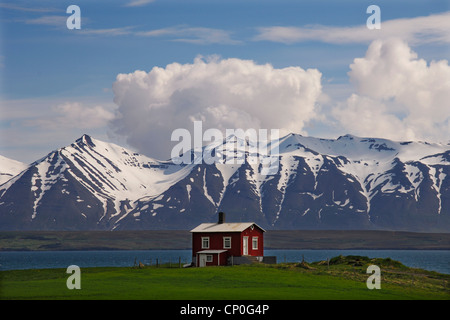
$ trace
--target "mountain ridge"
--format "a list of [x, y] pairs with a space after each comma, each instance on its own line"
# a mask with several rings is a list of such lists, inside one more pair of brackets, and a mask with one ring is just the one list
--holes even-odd
[[[226, 212], [228, 221], [254, 221], [268, 229], [368, 229], [446, 232], [450, 229], [450, 146], [436, 143], [407, 141], [401, 142], [377, 138], [364, 138], [348, 135], [333, 139], [307, 137], [292, 133], [268, 143], [279, 152], [271, 155], [278, 159], [278, 169], [273, 175], [262, 175], [260, 163], [251, 161], [254, 155], [237, 139], [233, 152], [242, 156], [241, 162], [230, 165], [223, 162], [176, 164], [169, 160], [161, 161], [133, 152], [115, 144], [103, 142], [85, 134], [69, 146], [52, 151], [46, 156], [32, 163], [19, 173], [0, 185], [0, 230], [89, 230], [184, 229], [193, 227], [202, 222], [214, 222], [218, 211]], [[202, 147], [218, 149], [226, 142]]]

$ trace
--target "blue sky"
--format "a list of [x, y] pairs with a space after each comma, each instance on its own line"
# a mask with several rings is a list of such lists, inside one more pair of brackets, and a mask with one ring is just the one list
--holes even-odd
[[[207, 0], [201, 1], [141, 0], [131, 1], [3, 1], [0, 5], [0, 100], [2, 114], [0, 120], [0, 154], [25, 162], [33, 161], [54, 149], [69, 144], [85, 132], [102, 139], [128, 145], [150, 154], [151, 146], [145, 148], [131, 138], [131, 133], [125, 130], [122, 136], [110, 126], [118, 107], [114, 100], [115, 94], [112, 88], [118, 74], [141, 70], [148, 72], [156, 66], [163, 68], [172, 63], [190, 64], [200, 55], [204, 57], [217, 56], [222, 59], [234, 58], [253, 61], [257, 65], [271, 64], [276, 70], [298, 65], [302, 69], [318, 69], [321, 74], [322, 92], [317, 101], [322, 107], [299, 131], [304, 134], [328, 137], [347, 133], [352, 128], [337, 119], [323, 119], [316, 115], [347, 106], [344, 110], [350, 112], [349, 97], [353, 92], [362, 99], [362, 93], [355, 91], [354, 83], [368, 83], [356, 75], [351, 80], [348, 73], [355, 58], [363, 58], [377, 31], [365, 28], [368, 5], [375, 4], [381, 8], [381, 30], [404, 39], [411, 50], [428, 63], [449, 58], [449, 38], [443, 16], [450, 11], [450, 1], [261, 1], [251, 0], [229, 1]], [[374, 97], [367, 97], [389, 107], [391, 99], [407, 107], [394, 107], [389, 115], [395, 114], [400, 121], [419, 107], [410, 105], [399, 95]], [[81, 30], [68, 30], [66, 8], [73, 3], [81, 8]], [[87, 111], [100, 119], [84, 126], [74, 125], [83, 118], [79, 117], [72, 121], [75, 113]], [[441, 124], [445, 131], [428, 136], [446, 138], [448, 122]], [[422, 17], [437, 17], [427, 19], [422, 31], [416, 19]], [[47, 118], [59, 121], [61, 125], [48, 125]], [[405, 129], [412, 130], [412, 121], [405, 123]], [[355, 128], [355, 134], [366, 133]], [[389, 32], [389, 25], [398, 28]], [[417, 138], [428, 138], [424, 133]], [[318, 36], [305, 37], [305, 33]]]

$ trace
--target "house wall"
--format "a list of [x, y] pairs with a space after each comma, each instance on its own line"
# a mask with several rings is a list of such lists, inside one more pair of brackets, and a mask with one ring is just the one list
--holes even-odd
[[[227, 263], [228, 257], [227, 252], [223, 252], [219, 254], [213, 253], [215, 254], [207, 254], [212, 256], [212, 261], [210, 262], [206, 262], [206, 266], [210, 266], [227, 265]], [[200, 264], [199, 257], [196, 257], [196, 266], [199, 266]]]
[[[243, 239], [244, 237], [248, 237], [248, 255], [253, 256], [263, 256], [264, 254], [264, 246], [263, 231], [257, 227], [254, 227], [253, 230], [249, 227], [240, 234], [241, 241], [240, 239], [241, 244], [240, 249], [241, 254], [239, 255], [243, 255], [243, 246], [242, 244], [244, 240]], [[253, 237], [258, 237], [258, 245], [257, 249], [253, 249], [252, 241]]]
[[224, 237], [231, 237], [231, 249], [226, 249], [224, 250], [228, 250], [228, 255], [235, 255], [233, 256], [241, 255], [241, 250], [240, 248], [241, 244], [241, 240], [240, 233], [236, 232], [226, 232], [222, 233], [194, 233], [192, 238], [192, 242], [193, 254], [194, 255], [199, 251], [205, 250], [205, 248], [202, 248], [202, 237], [210, 237], [209, 244], [209, 249], [214, 250], [220, 250], [224, 249], [223, 240]]

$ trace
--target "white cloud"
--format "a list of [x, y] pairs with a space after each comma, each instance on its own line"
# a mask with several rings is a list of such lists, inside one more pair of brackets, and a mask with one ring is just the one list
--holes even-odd
[[128, 74], [119, 74], [113, 86], [114, 100], [119, 107], [117, 116], [111, 124], [115, 133], [126, 136], [129, 144], [137, 148], [141, 152], [155, 157], [168, 158], [173, 144], [170, 140], [172, 131], [178, 128], [186, 128], [192, 132], [193, 120], [203, 120], [203, 129], [216, 128], [221, 130], [239, 128], [246, 129], [250, 128], [283, 129], [281, 133], [292, 132], [301, 132], [309, 121], [317, 116], [317, 101], [321, 93], [321, 73], [315, 69], [304, 70], [298, 66], [281, 69], [274, 68], [270, 65], [259, 65], [250, 60], [230, 59], [221, 60], [217, 58], [204, 59], [198, 56], [192, 64], [171, 63], [164, 68], [154, 67], [150, 72], [138, 71]]
[[[157, 38], [163, 38], [168, 41], [181, 42], [204, 45], [202, 44], [222, 44], [233, 45], [242, 43], [241, 41], [233, 39], [230, 32], [225, 30], [219, 29], [201, 27], [179, 26], [174, 26], [165, 28], [143, 31], [136, 30], [136, 26], [128, 26], [124, 27], [97, 29], [89, 28], [80, 30], [77, 34], [86, 35], [97, 35], [102, 36], [106, 35], [113, 36], [118, 36], [129, 35], [141, 37]], [[38, 23], [39, 19], [35, 19], [33, 23]], [[45, 19], [41, 22], [44, 23]]]
[[332, 116], [338, 120], [339, 125], [343, 128], [346, 133], [351, 133], [358, 136], [369, 137], [378, 137], [387, 138], [395, 140], [412, 140], [416, 138], [415, 131], [406, 126], [398, 116], [391, 112], [389, 106], [377, 100], [372, 99], [368, 97], [356, 94], [352, 94], [345, 102], [332, 109]]
[[171, 41], [185, 42], [189, 43], [198, 44], [212, 44], [216, 43], [223, 44], [237, 44], [241, 42], [231, 38], [231, 32], [219, 29], [199, 27], [177, 26], [172, 27], [158, 29], [147, 31], [136, 32], [136, 35], [140, 36], [149, 37], [160, 37], [162, 36], [169, 37]]
[[426, 140], [446, 142], [450, 136], [450, 67], [447, 60], [427, 62], [417, 56], [404, 41], [396, 39], [374, 41], [369, 47], [364, 58], [356, 58], [350, 68], [349, 76], [357, 91], [342, 105], [338, 106], [333, 110], [333, 114], [348, 131], [357, 135], [378, 136], [400, 140]]
[[7, 3], [0, 3], [0, 8], [17, 11], [32, 12], [42, 13], [49, 12], [53, 12], [60, 11], [60, 9], [53, 8], [47, 7], [49, 8], [39, 7], [41, 8], [36, 7], [32, 7], [30, 3], [29, 3], [25, 6], [16, 5]]
[[46, 15], [48, 16], [44, 16], [37, 18], [25, 20], [26, 25], [27, 24], [44, 25], [54, 26], [58, 26], [66, 28], [66, 22], [67, 18], [66, 16], [52, 15]]
[[155, 1], [156, 0], [133, 0], [129, 2], [124, 6], [131, 7], [138, 7], [146, 5]]
[[126, 27], [111, 28], [97, 29], [81, 29], [78, 33], [86, 35], [99, 35], [104, 36], [102, 35], [117, 36], [128, 35], [132, 34], [132, 30], [133, 28], [132, 26], [128, 26]]
[[109, 101], [91, 97], [85, 97], [67, 101], [59, 98], [36, 98], [27, 99], [5, 100], [0, 100], [0, 154], [7, 157], [29, 163], [38, 159], [50, 151], [70, 144], [84, 133], [91, 134], [101, 140], [108, 141], [109, 137], [105, 134], [108, 123], [114, 116], [116, 108], [115, 104]]
[[319, 25], [314, 25], [302, 27], [292, 27], [280, 26], [262, 27], [258, 29], [259, 33], [254, 39], [259, 41], [264, 40], [285, 43], [294, 43], [306, 41], [317, 41], [336, 44], [357, 43], [369, 43], [374, 40], [395, 37], [401, 38], [411, 44], [437, 43], [450, 43], [450, 11], [448, 12], [421, 17], [397, 19], [381, 21], [381, 29], [377, 30], [370, 30], [364, 25], [349, 27], [338, 27]]
[[109, 121], [114, 119], [115, 105], [111, 103], [100, 104], [85, 102], [64, 102], [57, 99], [34, 99], [10, 100], [0, 101], [0, 122], [7, 124], [11, 127], [21, 127], [42, 129], [50, 131], [65, 129], [92, 129], [106, 127]]
[[108, 123], [108, 122], [114, 118], [114, 113], [101, 105], [87, 106], [78, 102], [66, 102], [52, 107], [52, 115], [45, 117], [41, 117], [33, 119], [24, 120], [23, 123], [26, 126], [36, 126], [52, 130], [75, 128], [84, 129], [91, 129], [105, 127]]

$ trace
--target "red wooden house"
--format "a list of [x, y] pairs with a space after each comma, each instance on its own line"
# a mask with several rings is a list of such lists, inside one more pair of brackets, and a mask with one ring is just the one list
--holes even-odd
[[251, 222], [225, 223], [224, 213], [220, 212], [218, 223], [204, 223], [191, 230], [192, 236], [192, 247], [193, 261], [195, 265], [200, 267], [214, 265], [227, 265], [230, 257], [236, 258], [244, 256], [263, 257], [263, 247], [264, 243], [263, 234], [266, 231], [260, 227], [255, 223]]

